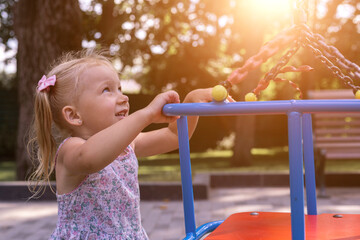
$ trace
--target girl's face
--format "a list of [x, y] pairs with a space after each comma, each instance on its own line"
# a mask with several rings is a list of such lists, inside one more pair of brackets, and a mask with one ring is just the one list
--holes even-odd
[[79, 80], [79, 95], [77, 104], [77, 108], [82, 120], [82, 127], [86, 128], [86, 132], [91, 136], [96, 133], [106, 128], [128, 116], [129, 110], [129, 106], [128, 97], [121, 92], [120, 81], [116, 72], [111, 67], [104, 65], [95, 65], [87, 69], [86, 69]]

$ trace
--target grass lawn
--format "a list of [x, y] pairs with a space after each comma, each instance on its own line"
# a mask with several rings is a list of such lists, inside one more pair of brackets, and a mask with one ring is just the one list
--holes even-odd
[[14, 181], [16, 179], [15, 168], [15, 162], [11, 162], [8, 161], [4, 162], [0, 162], [0, 181]]
[[[274, 160], [270, 162], [265, 160], [254, 160], [252, 166], [242, 167], [232, 167], [231, 165], [230, 158], [192, 158], [192, 171], [193, 175], [197, 173], [224, 172], [286, 172], [288, 168], [288, 165], [286, 161], [278, 161]], [[172, 160], [168, 159], [166, 164], [158, 165], [160, 164], [147, 164], [145, 160], [140, 160], [139, 175], [139, 181], [180, 181], [180, 171], [179, 160]]]
[[[232, 151], [214, 151], [202, 153], [191, 153], [192, 169], [193, 175], [197, 173], [226, 172], [238, 172], [259, 173], [270, 172], [274, 173], [279, 172], [284, 173], [288, 173], [288, 155], [287, 151], [276, 149], [270, 150], [259, 149], [252, 152], [253, 156], [252, 166], [236, 167], [231, 166], [231, 161]], [[139, 159], [139, 181], [180, 181], [180, 170], [178, 154], [164, 154], [151, 157]], [[360, 160], [330, 160], [332, 161], [327, 161], [326, 170], [328, 172], [360, 172]], [[0, 162], [0, 181], [11, 181], [15, 180], [15, 162]]]
[[[215, 151], [204, 153], [195, 153], [191, 154], [192, 170], [193, 176], [197, 173], [228, 172], [267, 173], [265, 172], [278, 173], [288, 173], [289, 169], [287, 148], [286, 150], [278, 149], [268, 150], [263, 149], [259, 149], [252, 151], [253, 157], [252, 166], [236, 167], [231, 166], [231, 161], [232, 151]], [[165, 154], [154, 157], [139, 159], [139, 181], [180, 181], [180, 172], [179, 159], [177, 154]], [[326, 172], [360, 172], [360, 160], [329, 160], [326, 164]]]

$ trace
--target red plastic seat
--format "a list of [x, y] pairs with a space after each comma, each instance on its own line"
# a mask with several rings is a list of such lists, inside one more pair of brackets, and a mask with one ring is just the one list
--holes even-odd
[[[228, 217], [221, 225], [205, 238], [207, 240], [253, 240], [259, 239], [264, 240], [282, 240], [291, 239], [291, 220], [290, 213], [259, 212], [259, 215], [251, 215], [250, 212], [243, 212], [234, 214]], [[314, 239], [319, 240], [353, 240], [360, 239], [360, 214], [341, 214], [342, 217], [334, 217], [334, 214], [322, 214], [320, 215], [305, 215], [306, 239], [310, 240]]]

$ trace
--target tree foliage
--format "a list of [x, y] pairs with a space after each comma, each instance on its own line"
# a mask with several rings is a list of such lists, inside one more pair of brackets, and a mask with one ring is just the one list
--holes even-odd
[[[167, 88], [172, 88], [186, 92], [197, 87], [212, 86], [219, 78], [223, 78], [226, 72], [219, 69], [211, 71], [213, 61], [218, 60], [225, 51], [222, 43], [225, 39], [225, 29], [218, 26], [219, 12], [211, 12], [211, 9], [222, 9], [215, 6], [218, 1], [197, 2], [193, 1], [122, 1], [116, 4], [111, 1], [96, 0], [92, 2], [91, 10], [85, 12], [85, 21], [92, 24], [85, 24], [89, 27], [86, 37], [88, 41], [95, 41], [103, 46], [109, 47], [112, 52], [121, 59], [123, 69], [138, 63], [142, 66], [141, 71], [134, 76], [147, 92], [155, 93]], [[98, 6], [102, 6], [102, 14], [97, 14], [93, 10]], [[225, 4], [229, 4], [228, 0]]]
[[[177, 0], [133, 0], [125, 1], [93, 0], [91, 1], [80, 1], [83, 15], [82, 20], [84, 31], [82, 37], [86, 41], [105, 48], [109, 48], [113, 55], [121, 61], [120, 68], [123, 73], [123, 78], [134, 78], [141, 84], [143, 92], [155, 93], [168, 88], [173, 88], [184, 93], [194, 88], [212, 86], [218, 82], [225, 79], [234, 68], [242, 65], [248, 51], [244, 48], [246, 41], [254, 30], [248, 28], [255, 25], [259, 28], [265, 28], [265, 40], [270, 40], [269, 36], [273, 36], [281, 29], [291, 25], [292, 18], [290, 8], [288, 13], [281, 12], [270, 14], [251, 2], [257, 1], [231, 0], [218, 1], [214, 0], [183, 1]], [[314, 31], [323, 35], [347, 57], [351, 60], [358, 61], [356, 55], [360, 46], [358, 25], [359, 13], [359, 5], [356, 0], [342, 0], [314, 1], [308, 0], [308, 7], [315, 3], [322, 8], [322, 15], [314, 15], [309, 11], [309, 16], [313, 22], [312, 26]], [[14, 38], [13, 23], [11, 8], [15, 0], [6, 1], [0, 0], [1, 30], [0, 43], [7, 45], [9, 39]], [[326, 74], [326, 68], [321, 70], [319, 74]], [[338, 12], [349, 12], [345, 17]], [[328, 76], [328, 80], [334, 79]]]
[[4, 50], [9, 50], [8, 42], [10, 38], [11, 39], [15, 38], [15, 34], [13, 28], [13, 13], [12, 8], [15, 2], [14, 0], [0, 0], [0, 30], [1, 28], [0, 35], [0, 43], [4, 45], [7, 48]]
[[[155, 93], [168, 88], [172, 88], [184, 93], [198, 87], [209, 87], [225, 79], [234, 67], [240, 66], [244, 59], [244, 41], [248, 40], [247, 34], [254, 31], [248, 27], [255, 26], [263, 29], [265, 25], [271, 29], [281, 20], [284, 22], [285, 16], [277, 16], [272, 23], [269, 18], [256, 16], [256, 5], [252, 4], [247, 1], [234, 1], [230, 0], [220, 1], [213, 0], [201, 1], [181, 1], [177, 0], [169, 1], [164, 0], [150, 1], [119, 1], [115, 3], [111, 1], [97, 0], [91, 2], [91, 6], [85, 12], [85, 26], [89, 26], [86, 37], [88, 41], [94, 41], [99, 44], [110, 48], [114, 54], [120, 58], [124, 69], [137, 63], [141, 64], [142, 68], [132, 76], [142, 85], [143, 91]], [[103, 9], [98, 12], [94, 9]]]
[[[243, 0], [193, 0], [189, 1], [171, 0], [95, 0], [89, 1], [79, 0], [81, 11], [81, 18], [74, 20], [67, 19], [72, 9], [66, 9], [67, 3], [57, 5], [65, 20], [50, 27], [52, 35], [48, 43], [54, 42], [54, 45], [44, 44], [35, 50], [42, 52], [54, 47], [56, 53], [51, 55], [55, 57], [61, 52], [80, 47], [79, 42], [83, 41], [83, 47], [96, 46], [109, 49], [115, 60], [116, 66], [121, 70], [123, 79], [135, 79], [142, 87], [141, 92], [154, 94], [169, 88], [177, 90], [182, 96], [194, 88], [213, 86], [224, 79], [236, 68], [242, 66], [246, 59], [257, 52], [262, 44], [269, 40], [281, 30], [292, 24], [292, 9], [281, 13], [279, 5], [270, 5], [277, 1]], [[345, 57], [359, 65], [360, 61], [358, 55], [360, 47], [360, 5], [357, 0], [307, 0], [309, 8], [309, 23], [311, 28], [325, 37], [329, 44], [335, 45]], [[13, 7], [22, 0], [0, 0], [0, 45], [6, 46], [6, 52], [12, 48], [10, 40], [19, 39], [19, 32], [15, 36]], [[316, 69], [312, 76], [314, 80], [311, 87], [324, 88], [341, 87], [339, 83], [322, 64], [312, 60], [311, 65]], [[48, 23], [48, 19], [33, 23], [32, 18], [39, 18], [40, 11], [33, 11], [33, 15], [25, 12], [35, 8], [36, 4], [29, 3], [22, 16], [23, 23], [19, 28], [26, 26], [33, 27], [37, 24]], [[261, 74], [250, 75], [240, 87], [248, 91], [260, 80]], [[48, 62], [35, 60], [34, 53], [32, 64], [20, 66], [42, 70]], [[295, 59], [297, 65], [308, 64], [311, 56], [307, 53]], [[272, 91], [282, 93], [287, 92], [283, 84], [278, 84]], [[36, 78], [33, 70], [31, 80], [26, 84], [33, 84]], [[276, 56], [265, 64], [270, 65], [277, 62]], [[239, 99], [240, 91], [234, 91], [235, 99]], [[27, 54], [19, 52], [17, 58], [22, 54], [23, 62]], [[71, 32], [73, 37], [66, 37], [65, 32]], [[47, 33], [40, 37], [48, 38]], [[73, 6], [79, 4], [73, 1]], [[262, 70], [267, 70], [266, 65]], [[274, 99], [281, 98], [277, 95]], [[49, 4], [45, 0], [44, 5]]]
[[[320, 33], [328, 42], [326, 43], [333, 45], [349, 60], [360, 66], [360, 59], [359, 55], [360, 49], [360, 3], [356, 0], [328, 0], [324, 6], [326, 10], [325, 13], [321, 14], [314, 22], [314, 32]], [[319, 70], [315, 76], [316, 80], [314, 88], [344, 88], [344, 85], [337, 79], [330, 74], [329, 70], [323, 67], [321, 63], [317, 62], [316, 65]], [[359, 80], [353, 79], [357, 85], [360, 85]]]
[[[0, 47], [4, 47], [5, 52], [11, 51], [11, 40], [15, 41], [15, 35], [13, 27], [13, 13], [12, 9], [15, 1], [13, 0], [0, 0]], [[14, 75], [16, 74], [7, 74], [4, 72], [0, 72], [0, 86], [4, 86], [6, 88], [11, 88], [15, 86]], [[0, 58], [2, 62], [3, 66], [7, 66], [9, 64], [14, 64], [14, 53], [9, 55], [5, 55]]]

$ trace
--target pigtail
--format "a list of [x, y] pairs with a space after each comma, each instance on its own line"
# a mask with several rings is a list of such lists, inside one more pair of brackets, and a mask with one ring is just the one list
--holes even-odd
[[44, 192], [48, 183], [51, 189], [50, 181], [50, 177], [55, 168], [56, 141], [52, 133], [53, 118], [49, 99], [50, 91], [37, 91], [35, 98], [34, 112], [35, 112], [33, 124], [33, 133], [34, 137], [30, 141], [30, 145], [34, 153], [34, 148], [36, 153], [34, 157], [36, 169], [30, 176], [29, 180], [32, 182], [29, 188], [33, 195], [31, 198], [38, 196], [39, 198]]
[[[35, 112], [30, 135], [30, 140], [28, 143], [28, 151], [34, 163], [34, 170], [29, 178], [30, 182], [29, 189], [33, 194], [31, 198], [36, 197], [40, 197], [44, 192], [48, 184], [51, 190], [50, 177], [55, 169], [55, 160], [57, 141], [71, 135], [72, 130], [62, 115], [62, 110], [64, 106], [71, 104], [77, 99], [78, 95], [77, 90], [79, 77], [86, 68], [91, 64], [101, 63], [113, 67], [111, 63], [104, 55], [108, 52], [102, 51], [87, 50], [78, 52], [69, 52], [60, 57], [54, 64], [51, 71], [46, 74], [50, 77], [43, 76], [38, 83], [37, 89], [35, 97], [34, 112]], [[54, 136], [58, 136], [56, 140]]]

